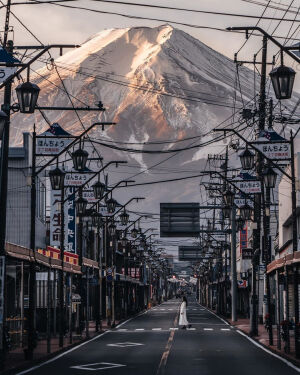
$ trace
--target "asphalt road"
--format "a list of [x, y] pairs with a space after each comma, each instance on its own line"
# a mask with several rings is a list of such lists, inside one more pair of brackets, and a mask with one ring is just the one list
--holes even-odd
[[195, 302], [189, 300], [188, 311], [188, 320], [192, 323], [192, 328], [187, 330], [178, 329], [177, 323], [178, 319], [179, 300], [173, 300], [164, 303], [102, 335], [37, 367], [19, 373], [18, 375], [27, 373], [34, 375], [70, 375], [98, 374], [127, 375], [221, 375], [296, 375], [299, 371], [254, 344], [213, 314]]

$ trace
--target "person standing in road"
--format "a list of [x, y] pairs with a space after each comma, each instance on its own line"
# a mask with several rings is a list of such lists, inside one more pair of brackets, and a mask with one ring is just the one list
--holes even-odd
[[182, 302], [180, 308], [180, 314], [179, 325], [183, 327], [180, 328], [185, 329], [188, 327], [190, 328], [191, 325], [189, 323], [187, 319], [187, 299], [184, 295], [182, 298]]

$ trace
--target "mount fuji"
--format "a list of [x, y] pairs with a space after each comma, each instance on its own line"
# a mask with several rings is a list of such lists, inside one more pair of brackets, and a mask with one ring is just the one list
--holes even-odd
[[[31, 80], [38, 84], [41, 90], [38, 105], [43, 106], [70, 106], [70, 99], [64, 90], [63, 83], [70, 94], [74, 106], [94, 106], [100, 100], [106, 109], [105, 113], [93, 112], [78, 112], [82, 125], [73, 111], [44, 111], [49, 123], [58, 123], [67, 131], [73, 134], [79, 134], [83, 127], [97, 121], [115, 121], [118, 125], [110, 127], [103, 132], [97, 128], [89, 134], [94, 141], [101, 141], [102, 145], [95, 145], [105, 160], [128, 160], [128, 165], [118, 169], [109, 168], [109, 183], [113, 184], [123, 178], [129, 178], [141, 182], [195, 175], [199, 172], [208, 153], [220, 153], [224, 148], [224, 143], [220, 142], [206, 147], [194, 148], [179, 152], [162, 154], [156, 152], [160, 150], [180, 149], [213, 139], [212, 129], [233, 114], [233, 102], [237, 108], [242, 108], [242, 101], [248, 103], [256, 94], [253, 82], [253, 71], [241, 66], [238, 75], [234, 62], [188, 34], [169, 25], [163, 25], [155, 28], [143, 27], [104, 30], [91, 37], [78, 48], [72, 50], [55, 60], [55, 65], [48, 59], [46, 66], [35, 73]], [[159, 201], [199, 201], [199, 178], [171, 183], [122, 189], [122, 201], [136, 194], [148, 197], [141, 207], [146, 211], [159, 212]], [[23, 131], [31, 131], [34, 122], [38, 133], [45, 131], [49, 125], [37, 110], [34, 115], [14, 114], [11, 124], [11, 139], [14, 144], [21, 144]], [[136, 152], [124, 152], [123, 149], [130, 151], [134, 149], [152, 151], [148, 153]], [[103, 143], [114, 147], [104, 147]]]

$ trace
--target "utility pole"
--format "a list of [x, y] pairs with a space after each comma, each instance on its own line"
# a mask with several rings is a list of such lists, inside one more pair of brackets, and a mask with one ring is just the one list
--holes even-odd
[[236, 208], [234, 204], [233, 204], [232, 208], [231, 225], [231, 272], [232, 280], [231, 285], [232, 303], [231, 305], [232, 309], [231, 313], [233, 322], [237, 321], [237, 313], [236, 315], [237, 309], [237, 273], [236, 266], [237, 268], [236, 261]]
[[[0, 232], [0, 278], [1, 276], [0, 285], [0, 369], [4, 369], [5, 357], [6, 355], [5, 340], [6, 311], [5, 300], [6, 260], [5, 246], [6, 226], [7, 197], [8, 175], [8, 162], [9, 140], [11, 93], [12, 81], [10, 80], [5, 87], [4, 94], [4, 100], [2, 109], [7, 115], [3, 132], [1, 147], [0, 182], [0, 215], [1, 219]], [[13, 52], [13, 41], [7, 41], [8, 35], [11, 0], [7, 0], [4, 39], [3, 46], [6, 50], [8, 54], [12, 56]]]
[[65, 317], [64, 310], [64, 257], [65, 235], [65, 216], [64, 209], [65, 191], [65, 187], [63, 182], [63, 185], [61, 189], [61, 208], [60, 206], [61, 211], [60, 224], [61, 224], [60, 243], [61, 270], [60, 274], [59, 283], [60, 303], [60, 307], [59, 334], [59, 346], [62, 348], [64, 344]]
[[[254, 202], [254, 222], [256, 226], [253, 230], [253, 247], [254, 253], [252, 263], [252, 288], [251, 305], [252, 307], [250, 321], [251, 328], [250, 329], [250, 335], [254, 336], [258, 336], [258, 300], [256, 280], [258, 273], [258, 289], [259, 287], [259, 270], [257, 273], [257, 267], [260, 263], [261, 247], [261, 194], [256, 194]], [[263, 36], [262, 51], [261, 78], [260, 85], [259, 112], [259, 123], [258, 136], [260, 131], [264, 130], [265, 126], [266, 110], [266, 92], [265, 94], [266, 83], [267, 49], [268, 39], [265, 35]], [[263, 159], [261, 155], [257, 153], [257, 174], [259, 179], [261, 178], [262, 172]]]

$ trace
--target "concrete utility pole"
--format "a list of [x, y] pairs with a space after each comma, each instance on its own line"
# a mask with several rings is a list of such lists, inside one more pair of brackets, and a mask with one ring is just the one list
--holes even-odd
[[236, 209], [235, 205], [232, 206], [231, 227], [231, 274], [232, 278], [231, 287], [232, 300], [231, 309], [232, 320], [233, 322], [237, 321], [237, 280], [236, 259]]
[[[255, 254], [252, 263], [252, 282], [251, 311], [250, 324], [251, 326], [250, 331], [250, 335], [254, 336], [258, 335], [258, 299], [256, 277], [257, 279], [257, 267], [260, 263], [261, 249], [261, 194], [256, 194], [254, 202], [254, 222], [256, 226], [253, 230], [253, 249]], [[266, 106], [266, 96], [265, 92], [266, 84], [267, 51], [267, 45], [268, 39], [264, 34], [263, 38], [262, 49], [262, 60], [260, 88], [259, 107], [259, 127], [257, 135], [258, 136], [260, 131], [265, 130]], [[263, 163], [263, 159], [261, 154], [257, 153], [256, 155], [257, 159], [257, 174], [259, 179], [261, 179]], [[258, 281], [258, 289], [259, 287], [259, 279]]]
[[[8, 171], [8, 163], [9, 141], [10, 115], [11, 95], [12, 81], [11, 79], [5, 87], [4, 96], [4, 103], [1, 109], [6, 113], [7, 117], [4, 128], [1, 145], [1, 154], [0, 177], [0, 214], [1, 218], [0, 233], [0, 278], [1, 276], [0, 285], [0, 369], [4, 369], [5, 355], [5, 349], [4, 345], [5, 341], [5, 281], [6, 274], [5, 253], [6, 218], [7, 204]], [[4, 47], [9, 54], [13, 55], [13, 41], [6, 41], [8, 28], [5, 33], [5, 42]], [[11, 1], [8, 0], [6, 18], [6, 25], [8, 25]]]

